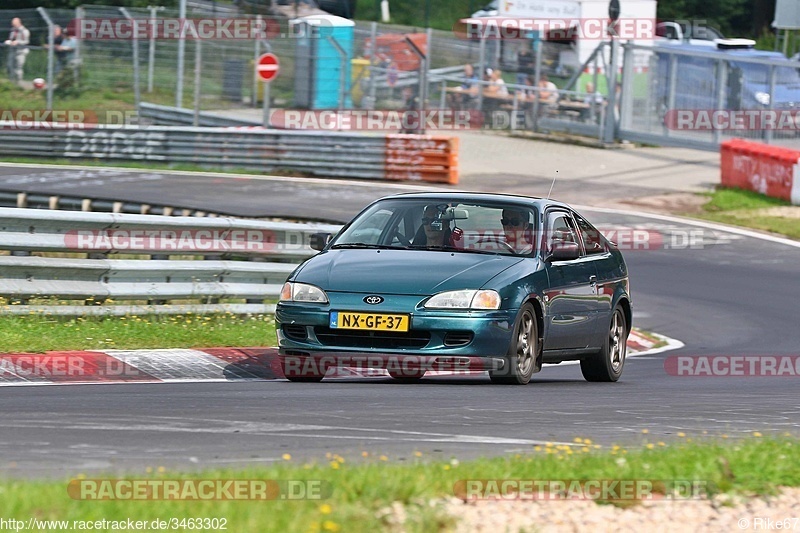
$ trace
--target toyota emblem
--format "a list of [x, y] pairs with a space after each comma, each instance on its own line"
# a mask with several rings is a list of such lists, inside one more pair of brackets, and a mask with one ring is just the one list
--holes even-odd
[[363, 301], [368, 304], [372, 305], [376, 305], [382, 303], [384, 300], [384, 298], [380, 296], [376, 295], [369, 295], [364, 298]]

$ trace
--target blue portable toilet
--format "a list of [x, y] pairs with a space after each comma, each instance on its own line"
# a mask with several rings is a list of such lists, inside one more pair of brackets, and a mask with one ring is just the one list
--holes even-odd
[[[332, 15], [313, 15], [294, 19], [291, 23], [297, 42], [296, 46], [295, 83], [294, 105], [301, 108], [316, 109], [337, 109], [340, 105], [340, 85], [342, 81], [342, 69], [344, 65], [344, 108], [352, 108], [350, 93], [351, 73], [351, 62], [353, 55], [354, 21]], [[344, 58], [337, 48], [336, 43], [344, 52]]]

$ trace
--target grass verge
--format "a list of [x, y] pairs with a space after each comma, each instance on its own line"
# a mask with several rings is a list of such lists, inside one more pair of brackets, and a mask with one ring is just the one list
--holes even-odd
[[43, 352], [49, 350], [67, 350], [222, 347], [276, 346], [274, 315], [257, 315], [243, 316], [226, 313], [202, 315], [189, 314], [170, 316], [77, 317], [59, 317], [42, 315], [0, 316], [0, 352]]
[[[777, 233], [791, 238], [800, 240], [800, 207], [791, 207], [790, 203], [782, 200], [770, 197], [751, 191], [735, 189], [720, 188], [709, 195], [709, 201], [703, 206], [701, 213], [688, 213], [686, 215], [712, 221]], [[793, 216], [785, 216], [791, 212]]]
[[[710, 494], [723, 493], [757, 495], [774, 493], [779, 486], [800, 486], [800, 441], [788, 438], [766, 438], [756, 435], [740, 441], [695, 442], [685, 436], [671, 445], [647, 441], [647, 435], [643, 435], [643, 446], [632, 449], [615, 447], [599, 449], [583, 438], [573, 446], [537, 446], [529, 454], [483, 459], [460, 463], [456, 460], [428, 462], [423, 454], [416, 452], [407, 465], [365, 453], [355, 463], [331, 453], [325, 463], [294, 465], [288, 453], [273, 466], [233, 470], [212, 470], [190, 474], [173, 472], [158, 467], [131, 479], [320, 480], [329, 493], [325, 499], [286, 501], [92, 501], [71, 499], [67, 492], [67, 481], [6, 479], [0, 482], [4, 518], [23, 520], [34, 517], [44, 520], [145, 520], [178, 518], [225, 518], [230, 531], [372, 531], [392, 529], [393, 514], [386, 511], [395, 501], [405, 505], [407, 520], [401, 527], [407, 531], [440, 531], [452, 524], [453, 518], [446, 516], [432, 501], [454, 496], [454, 487], [458, 481], [511, 479], [524, 480], [679, 480], [703, 481]], [[91, 479], [114, 479], [114, 476], [92, 475]]]

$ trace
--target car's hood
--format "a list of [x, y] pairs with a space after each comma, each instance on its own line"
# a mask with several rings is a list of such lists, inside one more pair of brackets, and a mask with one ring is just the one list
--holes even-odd
[[393, 294], [429, 295], [448, 290], [479, 288], [502, 271], [524, 259], [520, 257], [471, 253], [417, 250], [349, 250], [329, 250], [308, 260], [295, 277], [295, 281], [316, 285], [327, 291]]

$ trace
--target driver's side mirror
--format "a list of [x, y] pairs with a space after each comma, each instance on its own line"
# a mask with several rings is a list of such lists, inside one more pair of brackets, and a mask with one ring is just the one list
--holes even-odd
[[566, 261], [578, 259], [580, 256], [580, 245], [574, 242], [556, 241], [551, 244], [551, 251], [547, 259], [549, 262], [556, 261]]
[[333, 234], [329, 233], [315, 233], [310, 235], [310, 242], [309, 244], [311, 248], [318, 251], [322, 251], [331, 239]]

